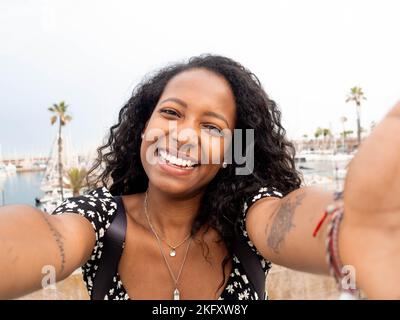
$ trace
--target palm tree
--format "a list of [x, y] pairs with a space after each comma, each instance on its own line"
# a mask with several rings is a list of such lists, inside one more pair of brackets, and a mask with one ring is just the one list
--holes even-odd
[[353, 101], [356, 105], [357, 117], [357, 134], [358, 146], [360, 145], [361, 141], [361, 134], [360, 113], [360, 109], [362, 100], [366, 100], [366, 97], [365, 97], [361, 87], [354, 87], [350, 89], [350, 93], [348, 95], [346, 99], [346, 103]]
[[345, 137], [346, 138], [354, 133], [353, 130], [345, 130], [344, 132], [340, 133], [340, 135]]
[[323, 128], [322, 133], [325, 138], [328, 136], [331, 136], [332, 135], [331, 130], [327, 128]]
[[323, 135], [323, 129], [320, 127], [318, 127], [315, 132], [314, 135], [314, 136], [317, 140], [319, 137], [319, 136]]
[[85, 185], [85, 180], [87, 173], [86, 169], [84, 168], [78, 169], [80, 168], [73, 167], [68, 170], [67, 175], [67, 179], [69, 183], [69, 187], [71, 188], [73, 192], [73, 196], [76, 197], [80, 195], [80, 191]]
[[314, 136], [316, 139], [317, 140], [319, 149], [321, 149], [321, 143], [319, 137], [323, 135], [323, 128], [319, 127], [318, 127], [314, 133]]
[[330, 139], [332, 136], [331, 130], [327, 128], [323, 128], [322, 131], [322, 133], [324, 141], [325, 149], [327, 149], [328, 142], [327, 141], [327, 137], [329, 137], [329, 146], [330, 144]]
[[51, 125], [54, 125], [58, 121], [59, 128], [58, 129], [58, 160], [59, 178], [59, 182], [61, 190], [61, 195], [62, 201], [64, 200], [63, 187], [63, 172], [62, 149], [62, 126], [66, 125], [66, 123], [72, 120], [71, 116], [66, 114], [68, 106], [63, 101], [58, 104], [53, 104], [53, 106], [47, 109], [54, 114], [51, 118]]
[[323, 142], [325, 149], [327, 146], [327, 137], [331, 137], [332, 135], [331, 130], [327, 128], [318, 127], [315, 132], [314, 135], [314, 136], [317, 140], [321, 135], [323, 138]]

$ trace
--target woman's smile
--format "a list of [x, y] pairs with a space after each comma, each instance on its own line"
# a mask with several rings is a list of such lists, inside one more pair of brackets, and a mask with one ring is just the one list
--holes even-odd
[[171, 153], [164, 149], [156, 149], [157, 163], [160, 168], [165, 172], [171, 175], [181, 176], [193, 174], [192, 173], [197, 170], [200, 164], [194, 159], [178, 153], [177, 156], [173, 155], [177, 153]]

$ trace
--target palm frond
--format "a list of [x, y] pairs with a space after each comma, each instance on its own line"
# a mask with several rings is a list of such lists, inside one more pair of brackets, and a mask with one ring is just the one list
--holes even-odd
[[58, 117], [55, 115], [51, 117], [51, 125], [52, 125], [56, 122]]
[[68, 105], [66, 105], [64, 101], [61, 101], [59, 105], [60, 106], [60, 110], [64, 113], [67, 111]]
[[80, 169], [75, 167], [68, 170], [67, 175], [67, 180], [69, 181], [69, 185], [74, 192], [75, 193], [79, 193], [80, 189], [82, 189], [85, 185], [85, 178], [87, 174], [87, 173], [86, 169], [82, 168]]
[[67, 122], [71, 121], [72, 119], [73, 118], [69, 115], [65, 115], [67, 116], [64, 116], [64, 121]]
[[72, 117], [66, 114], [66, 113], [68, 106], [69, 105], [66, 105], [64, 101], [62, 101], [58, 104], [54, 103], [53, 106], [48, 108], [48, 110], [56, 114], [51, 118], [51, 124], [54, 124], [56, 121], [57, 120], [53, 117], [60, 118], [60, 122], [62, 126], [66, 125], [66, 123], [72, 120]]

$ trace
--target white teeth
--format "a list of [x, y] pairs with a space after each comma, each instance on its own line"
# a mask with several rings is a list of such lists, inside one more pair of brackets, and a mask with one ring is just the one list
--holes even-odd
[[174, 156], [169, 154], [163, 150], [161, 150], [160, 149], [159, 154], [161, 157], [163, 159], [175, 165], [176, 165], [184, 167], [192, 167], [192, 161], [190, 160], [185, 160]]

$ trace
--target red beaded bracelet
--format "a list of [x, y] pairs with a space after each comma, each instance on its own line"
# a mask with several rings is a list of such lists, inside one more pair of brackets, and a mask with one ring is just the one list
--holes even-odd
[[340, 287], [341, 287], [341, 282], [343, 275], [342, 273], [343, 265], [340, 258], [339, 252], [338, 241], [339, 227], [344, 215], [344, 211], [342, 207], [337, 207], [332, 213], [330, 222], [327, 227], [326, 246], [326, 255], [327, 260], [330, 270], [331, 275], [333, 276]]
[[[336, 203], [336, 205], [330, 205], [328, 206], [313, 232], [313, 237], [315, 237], [320, 229], [324, 221], [329, 217], [330, 219], [329, 223], [327, 227], [326, 236], [325, 249], [326, 247], [326, 257], [331, 275], [333, 276], [336, 281], [338, 285], [340, 290], [343, 291], [342, 280], [344, 275], [343, 272], [343, 267], [344, 267], [340, 258], [338, 244], [339, 228], [344, 215], [344, 209], [343, 202], [341, 201]], [[335, 193], [334, 201], [342, 200], [342, 193]], [[344, 290], [352, 294], [358, 290], [352, 288]]]

